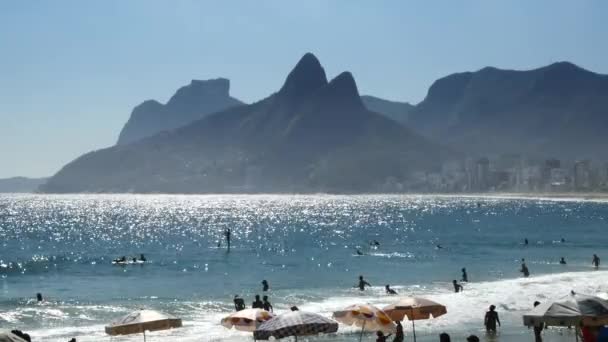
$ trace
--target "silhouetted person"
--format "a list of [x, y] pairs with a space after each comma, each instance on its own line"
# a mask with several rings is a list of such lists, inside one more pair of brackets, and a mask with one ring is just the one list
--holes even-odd
[[468, 282], [468, 277], [467, 273], [466, 268], [462, 268], [462, 276], [461, 281], [466, 282]]
[[457, 280], [453, 280], [453, 284], [455, 293], [459, 293], [459, 292], [463, 291], [463, 286], [457, 283]]
[[366, 281], [363, 279], [363, 276], [359, 276], [359, 280], [358, 287], [360, 290], [360, 291], [364, 291], [365, 290], [365, 286], [371, 287], [371, 284], [370, 284]]
[[246, 308], [244, 300], [237, 295], [234, 296], [234, 301], [235, 309], [237, 312], [245, 309]]
[[42, 302], [43, 300], [42, 294], [41, 293], [37, 293], [36, 296], [38, 302]]
[[484, 323], [484, 324], [488, 332], [496, 332], [497, 328], [497, 323], [499, 327], [500, 326], [500, 322], [498, 314], [495, 310], [496, 307], [494, 305], [490, 305], [488, 313], [487, 311], [485, 316]]
[[19, 330], [12, 330], [11, 333], [19, 337], [28, 342], [31, 342], [31, 338], [30, 335]]
[[440, 337], [440, 342], [451, 342], [451, 340], [450, 335], [449, 335], [446, 333], [442, 333], [438, 336]]
[[[544, 328], [544, 324], [541, 322], [534, 326], [533, 329], [535, 338], [535, 342], [542, 342], [542, 336], [541, 334]], [[533, 305], [535, 307], [536, 307], [541, 304], [539, 303], [541, 302], [535, 301]]]
[[230, 250], [231, 244], [231, 232], [230, 228], [228, 228], [224, 230], [224, 234], [226, 241], [227, 245], [227, 249]]
[[477, 208], [480, 208], [482, 205], [480, 202], [477, 202]]
[[387, 340], [392, 334], [384, 335], [384, 333], [380, 331], [377, 331], [377, 337], [376, 342], [386, 342]]
[[390, 295], [397, 295], [397, 292], [389, 287], [391, 286], [387, 284], [385, 287], [386, 293]]
[[443, 247], [439, 244], [437, 244], [436, 247], [438, 249], [443, 249]]
[[268, 284], [267, 280], [263, 280], [262, 282], [263, 288], [263, 292], [267, 292], [269, 289], [269, 282]]
[[470, 342], [480, 342], [479, 338], [475, 335], [470, 335], [471, 336], [467, 337], [467, 340], [465, 341]]
[[562, 265], [566, 265], [567, 264], [564, 258], [565, 257], [561, 257], [560, 262], [558, 262]]
[[137, 258], [133, 257], [135, 258], [132, 258], [132, 262], [135, 263], [137, 263]]
[[376, 240], [374, 240], [370, 242], [370, 245], [378, 247], [379, 245], [380, 247], [380, 243]]
[[292, 311], [299, 311], [299, 308], [297, 306], [293, 306], [289, 309]]
[[73, 338], [68, 341], [69, 342], [76, 342], [76, 338]]
[[258, 295], [255, 296], [255, 300], [252, 304], [252, 308], [255, 309], [262, 309], [264, 308], [264, 304], [263, 303], [260, 299], [260, 296]]
[[361, 255], [360, 256], [365, 254], [358, 249], [356, 251], [357, 255]]
[[567, 241], [563, 238], [562, 237], [560, 241], [562, 242], [560, 243], [564, 243]]
[[600, 259], [595, 253], [593, 256], [592, 264], [596, 269], [599, 268], [600, 263]]
[[268, 296], [263, 296], [263, 306], [264, 310], [271, 312], [273, 312], [273, 307], [269, 301], [268, 298]]
[[528, 239], [526, 237], [524, 240], [524, 245], [526, 245], [526, 247], [529, 243]]
[[123, 263], [127, 261], [125, 256], [122, 256], [122, 257], [114, 259], [113, 262], [118, 263]]
[[403, 342], [404, 340], [404, 335], [403, 328], [400, 321], [396, 321], [396, 329], [395, 336], [393, 340], [393, 342]]
[[140, 254], [140, 258], [139, 259], [140, 261], [145, 262], [147, 261], [144, 255], [145, 254]]
[[529, 277], [530, 273], [529, 274], [529, 270], [525, 262], [525, 259], [522, 259], [522, 262], [520, 271], [523, 275], [525, 277]]

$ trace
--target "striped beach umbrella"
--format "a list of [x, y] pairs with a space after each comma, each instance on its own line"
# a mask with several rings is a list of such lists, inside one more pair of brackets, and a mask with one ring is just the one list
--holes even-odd
[[361, 328], [360, 341], [362, 340], [363, 331], [381, 331], [387, 333], [392, 333], [396, 331], [396, 326], [388, 315], [380, 309], [370, 304], [355, 304], [344, 309], [333, 313], [333, 318], [339, 322], [348, 325], [353, 325]]
[[298, 336], [304, 336], [315, 335], [323, 333], [335, 333], [338, 329], [338, 323], [332, 320], [318, 314], [301, 311], [292, 311], [275, 317], [261, 324], [254, 333], [255, 340], [268, 340], [271, 336], [278, 339], [293, 336], [297, 339]]
[[428, 299], [417, 297], [408, 297], [402, 299], [395, 303], [387, 306], [383, 308], [384, 312], [391, 317], [392, 320], [397, 321], [401, 321], [406, 317], [412, 322], [413, 332], [413, 338], [416, 342], [415, 325], [415, 320], [424, 320], [441, 316], [447, 313], [447, 308], [443, 305]]
[[228, 329], [234, 328], [237, 330], [251, 332], [255, 331], [258, 326], [262, 323], [267, 321], [274, 317], [274, 314], [262, 309], [245, 309], [234, 313], [226, 317], [221, 320], [221, 325]]
[[125, 335], [143, 333], [144, 342], [146, 339], [146, 331], [158, 331], [181, 327], [182, 325], [182, 320], [178, 318], [175, 318], [153, 310], [139, 310], [122, 317], [105, 328], [106, 333], [112, 336], [121, 335]]

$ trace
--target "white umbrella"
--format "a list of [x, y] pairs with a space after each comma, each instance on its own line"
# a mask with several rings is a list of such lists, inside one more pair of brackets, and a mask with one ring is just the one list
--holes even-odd
[[413, 338], [416, 342], [415, 324], [415, 320], [424, 320], [438, 317], [447, 313], [447, 310], [445, 306], [436, 302], [424, 298], [416, 297], [408, 297], [402, 299], [395, 303], [384, 307], [383, 310], [395, 321], [402, 321], [407, 316], [412, 323], [413, 331]]
[[374, 306], [369, 304], [355, 304], [344, 309], [333, 313], [333, 318], [339, 322], [348, 325], [354, 325], [362, 328], [359, 340], [361, 341], [364, 330], [371, 331], [379, 331], [393, 333], [397, 328], [391, 319], [385, 312]]
[[233, 328], [237, 330], [251, 332], [255, 331], [258, 326], [262, 323], [269, 320], [275, 316], [275, 315], [265, 310], [261, 309], [245, 309], [236, 312], [226, 317], [221, 320], [221, 325], [228, 329]]
[[608, 324], [608, 301], [595, 296], [581, 295], [577, 294], [559, 301], [539, 305], [527, 314], [523, 316], [524, 325], [529, 326], [535, 326], [541, 323], [553, 326], [575, 326], [579, 325], [590, 326], [602, 326]]
[[298, 336], [303, 336], [316, 335], [322, 333], [335, 333], [338, 329], [338, 323], [332, 320], [318, 314], [300, 311], [293, 311], [278, 316], [263, 323], [258, 327], [254, 333], [255, 340], [266, 340], [272, 337], [279, 339], [295, 335], [296, 341]]
[[9, 331], [0, 331], [0, 342], [26, 342], [25, 340], [12, 333]]
[[182, 325], [182, 320], [153, 310], [139, 310], [122, 317], [105, 328], [106, 333], [113, 336], [118, 335], [125, 335], [143, 333], [144, 341], [146, 341], [146, 331], [153, 331], [166, 330], [181, 327]]

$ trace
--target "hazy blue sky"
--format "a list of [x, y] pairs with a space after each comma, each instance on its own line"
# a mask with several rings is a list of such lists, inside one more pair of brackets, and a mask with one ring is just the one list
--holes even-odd
[[193, 80], [223, 76], [232, 80], [232, 95], [248, 102], [257, 100], [278, 89], [290, 69], [304, 53], [310, 51], [317, 55], [331, 78], [345, 69], [354, 73], [361, 93], [416, 103], [423, 98], [433, 80], [453, 72], [479, 69], [488, 65], [506, 68], [527, 69], [566, 59], [597, 72], [608, 73], [608, 1], [511, 0], [445, 1], [359, 1], [353, 0], [259, 1], [143, 1], [124, 0], [82, 1], [7, 1], [0, 1], [0, 177], [17, 175], [50, 176], [63, 165], [84, 152], [113, 145], [133, 106], [146, 99], [154, 98], [164, 102], [177, 88]]

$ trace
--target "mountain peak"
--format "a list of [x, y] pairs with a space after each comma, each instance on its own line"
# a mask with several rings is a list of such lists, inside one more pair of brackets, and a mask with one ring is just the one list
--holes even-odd
[[333, 103], [342, 106], [350, 107], [351, 108], [356, 107], [365, 108], [359, 94], [356, 83], [353, 76], [350, 72], [343, 72], [330, 81], [328, 85], [324, 88], [322, 93], [323, 101], [327, 103]]
[[227, 97], [229, 96], [230, 82], [228, 79], [222, 78], [215, 78], [217, 79], [203, 80], [192, 80], [190, 84], [182, 87], [174, 94], [168, 102], [167, 105], [171, 106], [171, 105], [185, 101], [191, 101], [191, 99], [201, 96], [218, 96]]
[[325, 72], [318, 59], [311, 53], [306, 53], [300, 60], [289, 74], [283, 86], [280, 91], [281, 94], [288, 96], [297, 96], [295, 97], [305, 96], [310, 94], [317, 89], [327, 84], [327, 80]]

